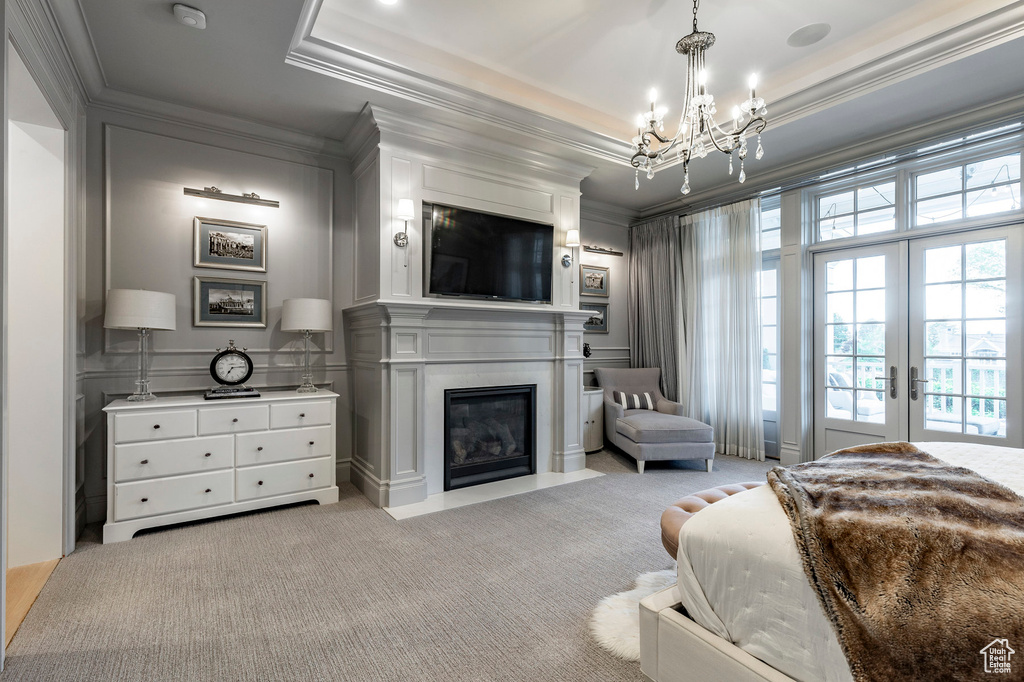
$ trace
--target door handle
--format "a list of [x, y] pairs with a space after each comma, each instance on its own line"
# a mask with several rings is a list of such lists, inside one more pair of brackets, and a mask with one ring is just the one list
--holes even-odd
[[909, 383], [910, 387], [910, 395], [911, 399], [916, 401], [919, 397], [918, 384], [925, 384], [929, 383], [929, 380], [918, 379], [918, 368], [913, 365], [910, 369], [910, 379]]
[[893, 364], [890, 368], [888, 376], [874, 377], [874, 380], [879, 381], [889, 381], [889, 391], [890, 397], [894, 399], [897, 398], [897, 367]]

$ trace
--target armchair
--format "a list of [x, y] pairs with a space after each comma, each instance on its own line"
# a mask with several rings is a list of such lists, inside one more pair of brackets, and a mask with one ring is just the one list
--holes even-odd
[[[637, 461], [638, 472], [642, 474], [647, 460], [705, 459], [707, 471], [711, 473], [715, 450], [712, 427], [683, 415], [683, 406], [664, 397], [659, 388], [660, 368], [627, 369], [613, 368], [595, 368], [595, 373], [599, 386], [604, 389], [604, 399], [606, 440], [614, 444]], [[613, 391], [629, 393], [649, 393], [655, 397], [655, 410], [639, 409], [625, 409], [613, 399]]]

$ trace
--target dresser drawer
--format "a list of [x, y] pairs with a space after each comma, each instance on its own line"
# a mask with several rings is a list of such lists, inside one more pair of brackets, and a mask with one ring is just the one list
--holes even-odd
[[268, 497], [327, 487], [331, 485], [331, 475], [334, 464], [332, 456], [323, 458], [259, 466], [236, 470], [236, 484], [238, 501]]
[[183, 410], [181, 411], [171, 411], [117, 414], [114, 419], [115, 443], [158, 440], [191, 437], [196, 435], [196, 410]]
[[171, 513], [204, 507], [226, 504], [233, 502], [233, 473], [231, 470], [119, 484], [114, 485], [114, 512], [116, 521], [154, 515]]
[[270, 425], [272, 429], [283, 428], [289, 428], [330, 424], [333, 416], [333, 403], [329, 401], [318, 401], [314, 402], [293, 402], [270, 405]]
[[234, 466], [233, 447], [234, 436], [229, 435], [220, 436], [114, 446], [114, 475], [117, 482], [160, 477], [230, 468]]
[[322, 426], [303, 429], [294, 429], [245, 434], [236, 436], [236, 466], [244, 466], [282, 461], [328, 456], [332, 454], [331, 433], [331, 426]]
[[199, 410], [199, 435], [208, 435], [262, 430], [266, 430], [269, 426], [268, 405], [235, 405], [221, 408], [204, 408]]

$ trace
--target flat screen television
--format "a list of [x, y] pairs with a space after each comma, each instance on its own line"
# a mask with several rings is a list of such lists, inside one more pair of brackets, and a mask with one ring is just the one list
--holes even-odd
[[435, 204], [424, 204], [424, 220], [429, 230], [429, 252], [427, 256], [426, 281], [428, 294], [434, 296], [457, 296], [504, 300], [551, 303], [554, 227], [550, 225]]

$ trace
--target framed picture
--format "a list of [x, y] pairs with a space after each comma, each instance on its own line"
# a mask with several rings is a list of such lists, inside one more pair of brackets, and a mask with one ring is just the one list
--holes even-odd
[[609, 268], [598, 266], [585, 265], [580, 264], [580, 294], [585, 295], [607, 297], [609, 296], [609, 281], [608, 274]]
[[608, 333], [608, 310], [609, 304], [605, 303], [598, 303], [580, 302], [580, 310], [590, 312], [591, 316], [584, 324], [584, 328], [585, 332], [598, 333]]
[[267, 226], [201, 217], [195, 217], [194, 222], [194, 266], [198, 267], [248, 271], [253, 272], [266, 272]]
[[194, 280], [194, 326], [257, 328], [266, 328], [267, 309], [266, 304], [266, 281], [241, 280], [196, 276]]

